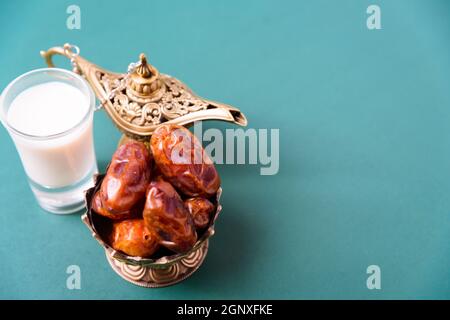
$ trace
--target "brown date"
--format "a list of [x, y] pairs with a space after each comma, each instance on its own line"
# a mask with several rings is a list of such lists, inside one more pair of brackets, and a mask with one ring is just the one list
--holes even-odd
[[97, 191], [93, 197], [91, 206], [94, 211], [100, 215], [104, 216], [113, 220], [118, 220], [130, 218], [133, 214], [131, 211], [126, 212], [118, 214], [112, 213], [106, 209], [103, 205], [102, 200], [100, 195], [100, 191]]
[[208, 199], [196, 197], [198, 198], [191, 198], [184, 201], [185, 205], [192, 217], [194, 224], [197, 229], [202, 229], [208, 226], [210, 218], [210, 216], [214, 209], [214, 206]]
[[197, 239], [196, 231], [191, 217], [179, 195], [171, 184], [165, 181], [161, 177], [156, 180], [151, 182], [147, 190], [146, 199], [143, 216], [147, 229], [155, 233], [160, 240], [160, 244], [177, 253], [183, 253], [189, 251], [194, 245]]
[[213, 163], [203, 148], [199, 141], [189, 130], [182, 126], [166, 124], [158, 127], [153, 134], [151, 138], [150, 144], [154, 159], [161, 172], [166, 179], [181, 192], [189, 196], [203, 196], [208, 197], [214, 195], [220, 186], [220, 178]]
[[110, 237], [111, 246], [116, 250], [119, 250], [130, 256], [149, 257], [158, 249], [158, 241], [156, 236], [149, 231], [146, 227], [143, 219], [129, 219], [114, 223]]
[[151, 171], [151, 159], [150, 154], [143, 142], [131, 141], [120, 146], [113, 155], [111, 162], [101, 186], [98, 198], [94, 196], [93, 203], [94, 210], [99, 214], [115, 219], [121, 219], [129, 217], [133, 208], [140, 200], [144, 198], [147, 187], [150, 181]]

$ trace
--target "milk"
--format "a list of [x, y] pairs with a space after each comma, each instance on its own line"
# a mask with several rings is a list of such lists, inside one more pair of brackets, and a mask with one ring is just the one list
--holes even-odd
[[78, 89], [66, 83], [54, 81], [36, 85], [26, 89], [17, 96], [12, 102], [7, 115], [7, 120], [9, 124], [17, 130], [29, 135], [40, 136], [47, 136], [61, 133], [77, 125], [88, 111], [89, 105], [88, 98]]
[[92, 119], [85, 121], [85, 117], [92, 117], [92, 112], [89, 112], [90, 104], [89, 98], [79, 89], [65, 82], [52, 81], [31, 86], [18, 94], [11, 103], [6, 116], [7, 121], [10, 127], [26, 135], [12, 135], [25, 170], [31, 182], [46, 188], [60, 188], [75, 184], [84, 178], [95, 167], [95, 158], [92, 137]]

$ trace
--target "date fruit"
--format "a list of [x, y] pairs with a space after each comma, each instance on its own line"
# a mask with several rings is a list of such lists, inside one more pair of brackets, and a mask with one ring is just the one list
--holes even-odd
[[149, 231], [146, 227], [143, 219], [129, 219], [114, 223], [110, 237], [111, 246], [116, 250], [121, 251], [130, 256], [149, 257], [158, 249], [158, 241], [156, 236]]
[[193, 220], [194, 224], [197, 229], [202, 229], [208, 226], [211, 214], [214, 210], [214, 206], [208, 199], [202, 198], [196, 197], [198, 198], [191, 198], [184, 201], [185, 205], [189, 212]]
[[106, 216], [113, 219], [121, 219], [126, 218], [130, 215], [133, 208], [140, 200], [144, 198], [147, 187], [150, 181], [151, 171], [151, 157], [144, 143], [135, 141], [131, 141], [120, 146], [115, 152], [103, 182], [99, 191], [99, 195], [94, 197], [93, 202], [94, 209], [98, 214]]
[[179, 195], [172, 185], [161, 178], [151, 182], [147, 190], [146, 199], [143, 216], [147, 229], [155, 233], [158, 238], [160, 244], [173, 251], [179, 253], [183, 253], [189, 251], [194, 245], [197, 239], [196, 231], [191, 217]]
[[181, 125], [162, 125], [156, 129], [151, 138], [150, 144], [154, 159], [163, 176], [182, 193], [191, 197], [200, 196], [208, 197], [214, 195], [220, 186], [220, 178], [212, 161], [203, 148], [199, 141], [189, 130]]
[[133, 212], [131, 210], [129, 211], [118, 214], [116, 213], [112, 213], [103, 206], [102, 200], [100, 195], [100, 191], [97, 191], [93, 197], [91, 206], [94, 211], [100, 215], [101, 215], [113, 220], [119, 220], [131, 218], [133, 216]]

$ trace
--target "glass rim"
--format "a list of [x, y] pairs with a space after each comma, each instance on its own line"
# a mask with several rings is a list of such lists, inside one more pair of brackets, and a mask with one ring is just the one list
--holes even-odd
[[[95, 101], [96, 97], [89, 83], [80, 75], [68, 70], [60, 68], [55, 68], [40, 68], [29, 71], [19, 76], [8, 84], [1, 94], [0, 99], [1, 114], [2, 122], [8, 130], [10, 130], [19, 136], [32, 140], [49, 140], [62, 137], [67, 135], [79, 128], [89, 117], [95, 110]], [[3, 103], [6, 96], [13, 87], [19, 82], [33, 74], [49, 72], [51, 72], [63, 74], [76, 79], [80, 81], [83, 87], [87, 90], [89, 105], [86, 113], [79, 122], [64, 131], [48, 135], [34, 135], [23, 132], [15, 128], [9, 123], [3, 107]]]

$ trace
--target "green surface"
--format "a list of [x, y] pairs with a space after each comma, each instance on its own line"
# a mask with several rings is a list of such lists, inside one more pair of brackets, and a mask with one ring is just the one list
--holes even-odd
[[[111, 70], [122, 71], [144, 51], [160, 71], [182, 79], [201, 95], [238, 106], [246, 114], [251, 128], [280, 128], [280, 172], [274, 176], [260, 176], [258, 166], [219, 165], [224, 191], [222, 212], [204, 265], [187, 281], [172, 287], [160, 289], [143, 289], [125, 282], [111, 270], [100, 247], [80, 220], [80, 215], [60, 216], [45, 213], [38, 207], [28, 186], [17, 153], [5, 129], [0, 130], [1, 149], [0, 186], [0, 298], [123, 298], [127, 299], [284, 298], [450, 298], [450, 2], [443, 0], [354, 1], [76, 1], [1, 1], [0, 6], [0, 89], [25, 71], [44, 66], [38, 50], [69, 42], [79, 45], [83, 56]], [[95, 145], [100, 169], [105, 169], [120, 135], [102, 111], [95, 114]], [[366, 26], [366, 8], [373, 3], [380, 5], [382, 12], [382, 30], [368, 30]], [[82, 14], [82, 30], [67, 30], [66, 25], [66, 7], [71, 4], [80, 5]], [[368, 290], [366, 286], [366, 267], [372, 264], [380, 265], [382, 274], [382, 290]], [[66, 285], [66, 267], [72, 264], [80, 265], [82, 290], [67, 290]], [[230, 124], [209, 121], [206, 127], [232, 128]]]

